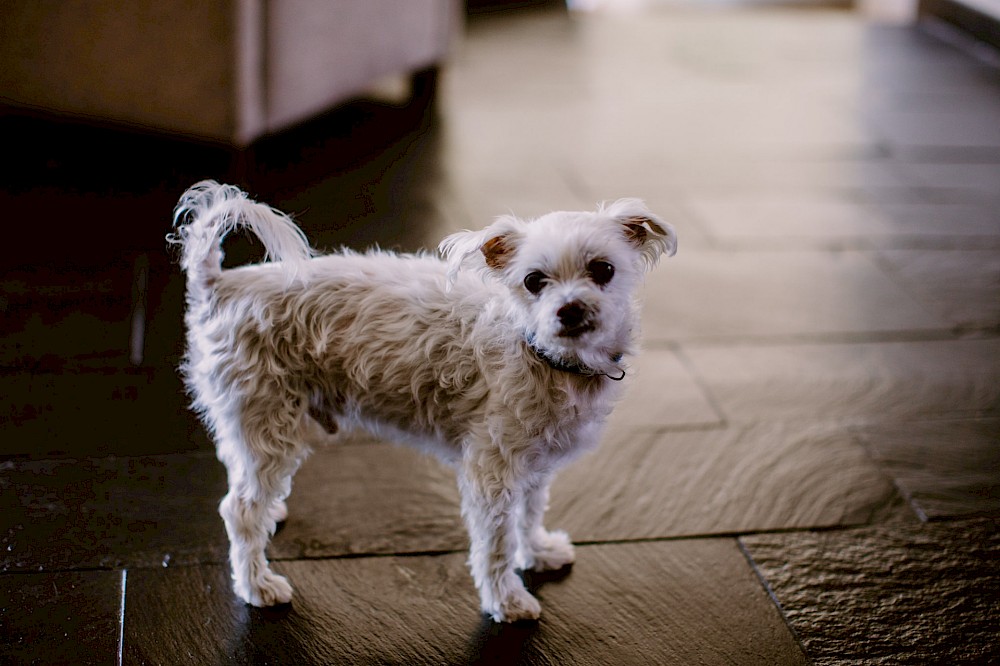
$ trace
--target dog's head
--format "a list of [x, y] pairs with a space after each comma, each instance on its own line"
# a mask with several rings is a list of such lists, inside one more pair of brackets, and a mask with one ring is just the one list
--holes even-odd
[[634, 295], [644, 273], [654, 267], [663, 254], [674, 255], [677, 245], [675, 230], [650, 212], [639, 199], [622, 199], [592, 212], [554, 212], [527, 222], [508, 215], [482, 231], [453, 234], [442, 241], [440, 249], [449, 264], [449, 279], [453, 281], [462, 268], [477, 268], [489, 279], [496, 279], [508, 288], [530, 344], [552, 361], [580, 365], [603, 374], [620, 374], [620, 356], [630, 351], [634, 309]]

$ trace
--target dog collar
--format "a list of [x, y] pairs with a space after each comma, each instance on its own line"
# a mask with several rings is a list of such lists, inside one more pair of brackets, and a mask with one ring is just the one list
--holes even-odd
[[[526, 339], [528, 347], [538, 359], [542, 360], [554, 370], [582, 376], [593, 377], [603, 376], [615, 381], [622, 381], [627, 373], [621, 368], [621, 376], [614, 376], [597, 370], [581, 363], [573, 363], [551, 356], [545, 351], [534, 344], [535, 337], [533, 333], [529, 333]], [[622, 359], [623, 355], [619, 353], [609, 359], [614, 363], [619, 363]]]

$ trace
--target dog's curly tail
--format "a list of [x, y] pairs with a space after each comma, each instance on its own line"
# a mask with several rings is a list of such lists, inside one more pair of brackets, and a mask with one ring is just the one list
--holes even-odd
[[236, 229], [246, 228], [260, 239], [265, 249], [267, 260], [287, 263], [290, 267], [315, 255], [301, 229], [285, 214], [267, 205], [250, 200], [247, 194], [236, 186], [221, 184], [211, 179], [194, 184], [182, 195], [174, 211], [175, 232], [167, 236], [168, 243], [181, 245], [181, 265], [190, 278], [208, 282], [221, 275], [223, 254], [221, 243], [224, 237]]

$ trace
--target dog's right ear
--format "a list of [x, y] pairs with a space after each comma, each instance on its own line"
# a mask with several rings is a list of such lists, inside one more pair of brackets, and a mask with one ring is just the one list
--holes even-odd
[[483, 243], [479, 249], [484, 258], [486, 265], [495, 270], [502, 270], [509, 262], [512, 256], [513, 252], [512, 234], [508, 233], [490, 238]]
[[514, 242], [518, 220], [512, 217], [502, 217], [485, 229], [477, 231], [463, 231], [450, 235], [443, 239], [439, 245], [439, 251], [447, 263], [447, 281], [449, 289], [454, 283], [459, 271], [466, 267], [477, 269], [502, 270], [513, 256]]

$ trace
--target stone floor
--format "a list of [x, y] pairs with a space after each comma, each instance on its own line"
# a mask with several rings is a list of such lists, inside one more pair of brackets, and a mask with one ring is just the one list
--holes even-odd
[[[362, 101], [258, 146], [240, 165], [216, 147], [13, 115], [0, 117], [5, 152], [0, 187], [9, 240], [2, 244], [0, 391], [4, 396], [0, 458], [0, 662], [14, 664], [434, 664], [457, 663], [602, 664], [996, 663], [1000, 619], [1000, 69], [957, 45], [949, 32], [874, 24], [853, 11], [830, 9], [689, 9], [676, 6], [635, 14], [535, 11], [475, 18], [444, 73], [435, 109]], [[536, 624], [496, 626], [480, 617], [468, 572], [454, 482], [438, 463], [388, 443], [363, 439], [318, 452], [298, 475], [288, 518], [269, 553], [298, 589], [293, 605], [268, 612], [243, 606], [229, 591], [224, 530], [215, 510], [225, 479], [202, 429], [187, 412], [173, 368], [181, 351], [181, 276], [162, 243], [173, 204], [184, 187], [203, 177], [236, 178], [261, 198], [294, 213], [317, 246], [429, 248], [448, 230], [481, 226], [508, 210], [525, 216], [636, 195], [677, 226], [681, 251], [651, 274], [645, 294], [644, 351], [633, 363], [638, 373], [599, 450], [566, 470], [554, 487], [549, 525], [569, 530], [579, 545], [571, 572], [526, 580], [544, 604]], [[256, 257], [254, 246], [236, 241], [228, 248], [232, 263]]]

